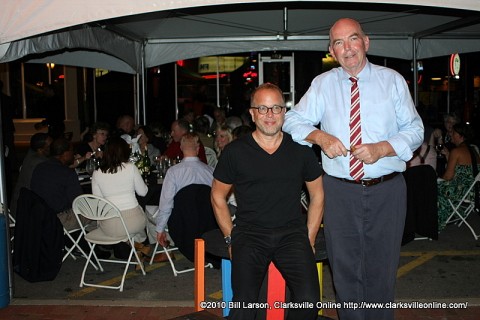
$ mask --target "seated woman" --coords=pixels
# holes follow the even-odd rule
[[[151,144],[151,141],[153,141],[153,133],[151,129],[147,126],[140,126],[137,130],[137,135],[141,133],[141,137],[140,137],[138,142],[141,150],[143,154],[146,150],[152,164],[156,161],[156,157],[160,155],[160,151],[156,147]]]
[[[145,226],[146,228],[146,216],[143,210],[139,205],[135,194],[142,196],[147,195],[148,188],[143,179],[138,169],[133,163],[129,162],[130,148],[127,142],[118,136],[110,139],[105,148],[102,161],[98,170],[94,171],[92,178],[92,194],[108,199],[120,209],[123,218],[128,229],[134,236],[135,243],[138,243],[138,249],[143,248],[142,242],[146,239]],[[123,231],[120,220],[118,219],[98,222],[98,227],[108,235],[114,236]]]
[[[85,134],[83,141],[75,150],[75,160],[73,166],[75,168],[85,168],[86,160],[90,159],[92,156],[98,159],[102,158],[103,152],[103,148],[107,140],[109,132],[109,125],[105,123],[97,122],[92,126],[87,134]]]
[[[411,167],[421,165],[430,165],[435,171],[437,166],[437,155],[434,146],[429,144],[425,140],[418,149],[414,151],[413,156],[407,163],[407,167]]]
[[[233,140],[232,131],[228,126],[224,125],[225,126],[221,126],[216,129],[214,146],[217,153],[217,157],[220,157],[221,153],[226,145],[232,141]]]
[[[471,128],[468,125],[460,123],[453,126],[453,129],[451,138],[456,147],[452,149],[448,156],[448,160],[446,170],[442,180],[438,185],[438,230],[445,229],[446,221],[451,214],[453,209],[447,199],[459,199],[463,196],[474,180],[474,175],[472,167],[472,153],[476,160],[478,169],[480,162],[480,157],[477,148],[470,146],[469,142],[472,141],[473,135]]]

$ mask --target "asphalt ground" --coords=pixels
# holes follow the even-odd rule
[[[475,240],[466,226],[458,227],[452,224],[439,234],[439,240],[416,240],[402,246],[400,264],[397,277],[396,301],[411,302],[415,301],[432,302],[457,302],[466,303],[470,306],[480,306],[480,240]],[[28,304],[28,301],[49,303],[48,301],[67,301],[71,303],[116,303],[124,305],[141,303],[146,306],[168,306],[189,307],[193,306],[194,292],[194,273],[190,272],[174,276],[168,263],[157,263],[146,265],[147,275],[143,276],[140,272],[135,271],[133,267],[129,269],[123,292],[89,287],[79,288],[79,282],[85,259],[78,257],[76,261],[69,257],[64,263],[56,279],[52,281],[31,283],[14,273],[14,294],[10,304]],[[221,270],[206,268],[205,273],[205,283],[206,299],[212,301],[221,300]],[[92,271],[86,275],[89,280],[106,283],[117,283],[122,270],[122,265],[107,266],[104,273]],[[323,301],[334,301],[334,292],[328,262],[323,269]],[[190,268],[193,264],[177,253],[175,264],[178,269]],[[480,216],[474,214],[468,219],[475,229],[480,231]]]
[[[168,309],[171,315],[185,314],[193,311],[194,287],[194,276],[192,272],[181,274],[175,278],[168,263],[155,263],[146,267],[148,275],[144,276],[130,268],[125,284],[124,291],[79,287],[81,273],[85,262],[82,257],[75,260],[68,258],[64,263],[56,279],[48,282],[30,283],[13,273],[13,297],[10,302],[10,308],[44,306],[127,306]],[[415,240],[402,247],[397,279],[396,302],[416,302],[467,303],[470,310],[479,311],[469,319],[480,319],[480,241],[474,239],[467,227],[451,225],[440,233],[438,240]],[[221,300],[221,271],[217,269],[205,269],[205,282],[206,300],[217,301]],[[104,273],[90,272],[89,279],[100,282],[117,283],[121,272],[121,266],[109,267]],[[334,291],[329,267],[327,262],[323,270],[323,301],[334,302]],[[176,264],[179,269],[192,268],[192,263],[176,253]],[[473,213],[468,220],[475,230],[480,234],[480,215]],[[444,319],[461,319],[455,315],[453,317],[443,316],[442,310],[434,313]],[[8,308],[0,310],[0,319],[10,319],[2,316],[3,312],[8,312]],[[432,312],[426,311],[425,316],[432,319]],[[31,319],[54,319],[48,316]],[[404,319],[414,319],[410,313]],[[157,319],[169,319],[166,315]],[[447,315],[453,313],[447,309]]]

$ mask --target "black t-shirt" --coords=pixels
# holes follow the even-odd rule
[[[305,181],[313,181],[321,175],[323,171],[312,149],[294,142],[289,134],[283,133],[283,139],[278,149],[271,155],[266,152],[256,143],[251,134],[245,136],[228,144],[222,152],[221,156],[214,172],[215,179],[234,186],[237,208],[235,224],[239,226],[252,225],[265,228],[274,228],[304,224],[302,214],[300,200],[302,186]]]

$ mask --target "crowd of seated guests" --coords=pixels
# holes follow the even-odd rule
[[[184,158],[181,141],[186,135],[190,145],[198,143],[198,154],[189,153],[189,157],[197,157],[202,163],[207,163],[204,145],[210,150],[215,161],[210,163],[210,172],[215,166],[217,157],[226,145],[234,139],[231,128],[226,125],[225,110],[219,108],[215,110],[215,121],[206,116],[195,117],[191,124],[184,119],[175,120],[171,126],[170,141],[164,141],[164,134],[154,135],[151,127],[146,125],[136,126],[133,117],[129,115],[123,115],[119,117],[115,127],[112,131],[107,123],[99,122],[95,123],[85,130],[80,142],[74,143],[62,137],[53,141],[46,133],[38,133],[32,137],[29,151],[24,161],[15,190],[25,187],[30,189],[42,198],[57,215],[64,227],[68,230],[79,227],[72,209],[73,200],[79,195],[85,192],[74,169],[84,167],[86,162],[93,157],[98,158],[97,169],[92,173],[91,192],[111,201],[120,209],[128,228],[136,234],[134,238],[139,250],[146,254],[150,253],[151,245],[158,240],[148,241],[146,230],[155,230],[155,225],[150,225],[143,208],[139,205],[138,198],[145,196],[149,189],[136,166],[129,161],[131,150],[127,142],[120,137],[127,135],[133,138],[141,135],[138,141],[141,150],[146,150],[153,166],[161,156],[176,160]],[[242,125],[239,117],[231,117],[230,125],[235,126],[236,139],[253,131],[250,126]],[[107,223],[99,223],[97,227],[101,228],[107,233],[116,233],[116,227]],[[159,150],[151,142],[162,139],[163,150]],[[13,211],[15,212],[16,197],[14,197]],[[213,137],[211,131],[217,133]]]

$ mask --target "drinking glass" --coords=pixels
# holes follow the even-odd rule
[[[441,151],[443,150],[444,146],[443,144],[439,143],[435,146],[435,147],[437,154],[437,156],[441,156]]]
[[[86,165],[86,170],[89,175],[92,175],[96,168],[96,164],[94,159],[91,158],[87,160]]]

